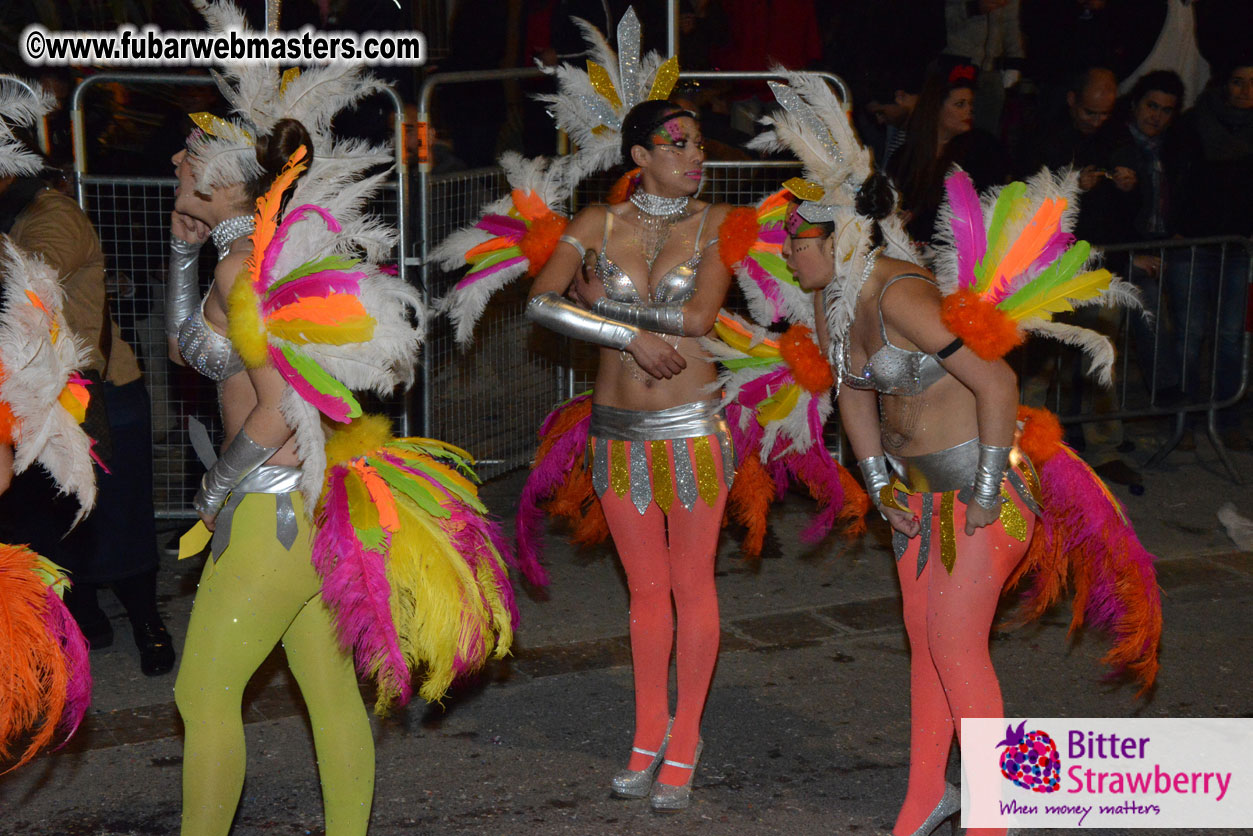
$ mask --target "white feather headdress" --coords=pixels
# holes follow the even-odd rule
[[[313,141],[314,162],[305,179],[322,180],[327,163],[331,163],[332,176],[341,176],[349,157],[362,164],[353,167],[359,172],[392,158],[386,146],[336,142],[330,127],[336,114],[367,96],[387,89],[384,83],[363,71],[363,65],[341,61],[280,72],[277,62],[224,64],[222,71],[213,73],[220,91],[231,107],[231,117],[225,118],[206,113],[190,114],[200,129],[188,139],[188,149],[201,163],[196,186],[201,190],[248,181],[262,173],[255,154],[255,140],[270,133],[279,119],[295,119],[305,127]],[[192,0],[213,31],[250,30],[245,14],[229,0]]]
[[[44,164],[37,154],[30,152],[23,143],[15,137],[12,128],[16,126],[28,127],[44,117],[54,104],[54,98],[39,83],[28,83],[12,78],[0,77],[0,177],[32,175],[38,173]]]
[[[823,290],[831,352],[837,352],[853,316],[861,283],[852,279],[861,275],[869,255],[871,223],[856,211],[857,192],[874,171],[872,153],[862,145],[842,103],[828,83],[818,76],[791,72],[778,65],[772,69],[787,79],[787,83],[768,82],[782,109],[760,119],[770,129],[751,140],[748,147],[766,151],[790,150],[804,165],[804,178],[794,178],[783,184],[801,202],[796,212],[809,223],[833,222],[836,230],[835,263],[836,278]],[[916,256],[898,215],[893,213],[879,221],[887,256],[916,262]]]
[[[680,73],[677,58],[664,59],[654,51],[641,57],[641,26],[633,8],[629,8],[617,26],[617,53],[597,28],[583,19],[575,18],[588,45],[587,70],[566,63],[548,71],[556,77],[559,92],[536,97],[547,105],[559,128],[567,133],[579,146],[576,182],[591,174],[609,169],[621,161],[621,134],[623,121],[631,109],[643,101],[668,98]]]

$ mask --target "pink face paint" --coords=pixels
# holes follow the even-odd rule
[[[825,237],[825,231],[819,226],[811,224],[804,219],[794,207],[789,212],[784,224],[784,229],[790,237],[796,239]]]
[[[667,121],[653,131],[651,137],[651,141],[654,146],[667,145],[672,145],[677,143],[686,139],[680,126],[678,120],[678,116]]]

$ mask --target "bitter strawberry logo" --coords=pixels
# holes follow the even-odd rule
[[[1034,792],[1045,793],[1057,792],[1060,784],[1060,760],[1057,746],[1049,734],[1040,730],[1025,732],[1026,720],[1015,729],[1012,725],[1007,726],[1005,739],[997,747],[1008,747],[1000,754],[1000,768],[1003,776],[1014,784]]]

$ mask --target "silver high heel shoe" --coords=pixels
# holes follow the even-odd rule
[[[653,811],[662,813],[677,812],[687,808],[690,804],[693,779],[696,767],[699,762],[703,748],[703,739],[699,739],[691,764],[686,764],[666,759],[664,763],[677,768],[689,770],[689,775],[685,784],[678,786],[669,785],[658,782],[653,782],[650,798],[650,804]]]
[[[662,762],[669,740],[670,732],[673,722],[671,718],[658,751],[654,752],[632,746],[632,752],[650,756],[652,759],[645,769],[639,771],[624,769],[614,776],[611,783],[613,793],[616,797],[630,799],[640,799],[648,797],[654,777]]]
[[[949,820],[960,811],[961,803],[961,793],[959,788],[951,784],[946,783],[945,791],[937,805],[920,826],[910,836],[929,836],[937,830],[942,823]],[[955,833],[957,824],[953,821],[950,825],[950,833]]]

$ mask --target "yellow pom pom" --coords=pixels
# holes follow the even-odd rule
[[[246,271],[236,278],[228,296],[228,337],[248,368],[259,368],[267,363],[267,337],[261,315],[258,297],[250,282]]]
[[[334,466],[371,453],[384,446],[392,440],[392,427],[391,420],[385,416],[366,414],[337,430],[329,438],[325,447],[328,469]]]

